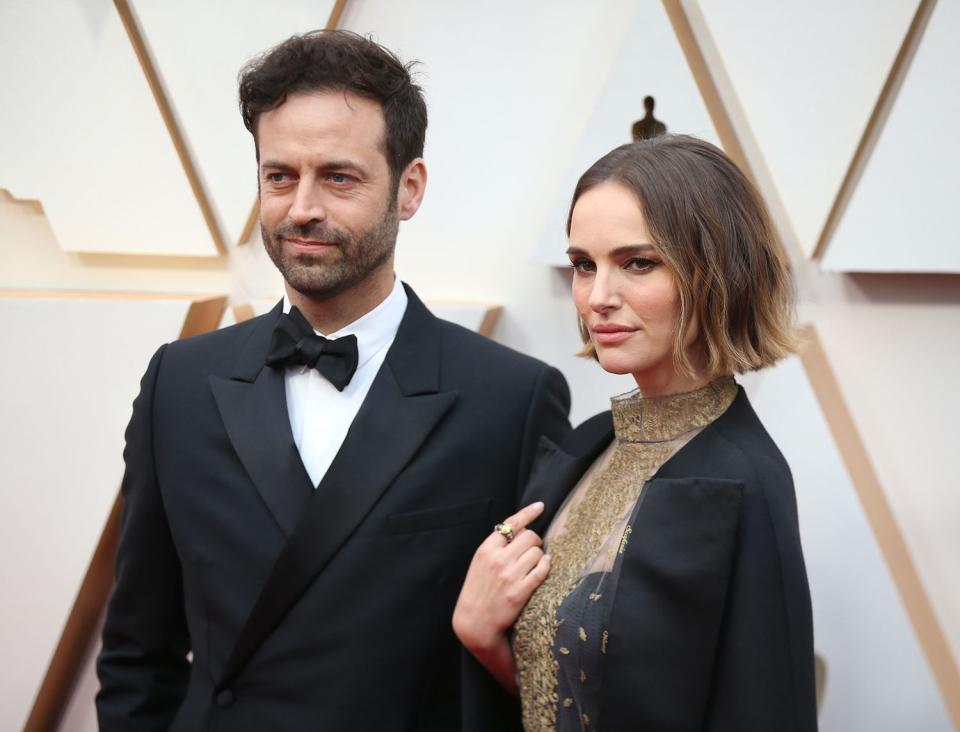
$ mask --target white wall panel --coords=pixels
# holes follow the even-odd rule
[[[101,618],[101,623],[97,628],[97,640],[90,649],[84,666],[80,673],[69,703],[64,711],[58,730],[62,732],[98,732],[99,728],[97,721],[95,702],[96,695],[99,690],[99,682],[95,670],[95,659],[100,650],[99,638],[102,631],[102,622],[105,612]]]
[[[0,185],[19,198],[41,200],[60,246],[69,251],[151,254],[216,255],[216,248],[118,14],[110,0],[6,0],[0,4],[0,64],[4,79],[3,102],[0,107]]]
[[[428,1],[349,0],[344,25],[375,36],[406,59],[419,58],[431,116],[427,147],[430,180],[422,211],[401,227],[397,270],[427,302],[473,301],[503,303],[496,339],[559,366],[571,384],[574,423],[608,406],[608,396],[630,389],[631,378],[607,375],[593,362],[572,356],[579,346],[567,272],[529,260],[547,235],[562,250],[563,210],[578,169],[627,136],[647,92],[658,98],[657,115],[680,132],[670,99],[690,82],[676,79],[664,90],[629,87],[652,70],[618,62],[623,54],[644,51],[623,41],[641,13],[661,13],[660,3],[641,0],[453,3]],[[56,220],[80,227],[112,226],[170,243],[169,230],[202,231],[207,252],[213,248],[142,75],[109,1],[0,2],[0,59],[6,65],[4,103],[0,108],[0,184],[27,198],[36,192],[5,182],[15,153],[20,179],[54,186],[59,175],[74,176],[62,189],[75,207]],[[960,596],[954,562],[960,533],[953,418],[960,408],[954,376],[960,367],[960,303],[942,279],[892,277],[879,289],[857,277],[841,277],[801,258],[793,262],[806,317],[815,322],[955,658],[960,658]],[[797,229],[812,245],[916,3],[893,1],[795,4],[700,2],[754,135]],[[817,606],[817,642],[830,666],[823,730],[864,729],[846,724],[869,705],[904,698],[873,667],[900,679],[900,654],[909,673],[905,709],[921,708],[902,728],[942,730],[942,704],[930,691],[929,673],[906,637],[900,603],[877,559],[875,544],[842,481],[837,494],[822,494],[839,464],[810,409],[804,382],[779,378],[779,369],[751,390],[763,416],[793,464],[800,491],[802,526]],[[58,250],[42,213],[0,195],[0,285],[12,287],[231,292],[234,303],[266,298],[280,292],[280,278],[258,243],[217,259],[92,257]],[[234,42],[211,31],[187,41],[213,5],[192,5],[179,28],[150,19],[143,28],[214,203],[228,231],[240,224],[227,212],[231,204],[246,213],[239,188],[252,183],[253,154],[248,137],[234,162],[207,153],[205,118],[225,103],[212,100],[206,112],[181,74],[227,74],[220,57]],[[99,452],[101,469],[119,469],[123,425],[149,351],[174,335],[149,334],[130,366],[133,381],[121,400],[101,403],[102,416],[23,422],[11,445],[61,443],[80,427],[114,441]],[[93,53],[115,35],[126,60],[89,75],[74,70],[71,44],[52,44],[27,25],[37,17],[50,37],[78,30]],[[889,169],[866,170],[863,191],[881,187],[872,175],[923,188],[938,175],[937,159],[906,156]],[[20,676],[36,671],[11,652],[0,676],[0,728],[17,728],[5,718],[9,697],[26,709],[35,688],[23,694]],[[931,214],[917,218],[906,247],[955,248],[952,222]],[[62,627],[38,613],[47,630],[30,630],[20,604],[5,604],[4,625],[52,647]],[[61,538],[55,530],[29,539],[50,550],[2,571],[44,575]],[[92,729],[92,679],[87,675],[62,729]],[[950,78],[934,75],[906,82],[888,125],[897,130],[896,114],[925,106],[902,103],[914,83],[948,95]],[[48,574],[44,591],[65,613],[79,578]],[[888,197],[863,204],[864,215],[889,217],[899,206]],[[903,139],[918,150],[916,138],[938,128],[926,112]],[[81,146],[93,145],[106,172],[78,165]],[[71,350],[81,365],[98,357],[96,336]],[[157,0],[132,0],[142,21],[166,7]],[[171,205],[141,194],[144,178],[155,178]],[[227,163],[237,166],[236,192],[219,192]],[[873,614],[891,627],[896,658],[886,652],[887,631],[874,633]],[[36,406],[50,411],[61,407],[59,383]],[[935,14],[914,64],[922,69],[924,49],[942,23]],[[125,120],[120,136],[86,127],[88,117],[102,126]],[[936,64],[947,70],[958,67],[955,43]],[[98,115],[81,115],[84,93],[99,100]],[[807,433],[776,425],[796,412]],[[604,146],[588,159],[583,146],[605,134]],[[817,444],[817,465],[803,466],[811,458],[800,442]],[[231,99],[228,125],[245,136]],[[950,156],[949,130],[932,135]],[[851,657],[862,663],[857,684],[850,682]],[[12,494],[0,483],[4,521]],[[138,147],[128,147],[122,135],[139,133]],[[818,513],[836,499],[838,517]],[[837,255],[848,245],[840,221]],[[882,138],[869,166],[884,160]],[[859,204],[855,196],[846,214],[855,222]],[[219,25],[228,27],[234,14],[225,9]],[[935,122],[957,116],[950,106]],[[67,558],[84,568],[88,556]],[[177,214],[181,199],[193,213]],[[863,227],[850,236],[875,236]],[[938,14],[955,4],[940,0]]]
[[[954,658],[960,658],[960,577],[957,570],[957,558],[960,554],[960,494],[957,477],[960,467],[957,448],[957,416],[960,411],[960,392],[955,385],[960,366],[957,335],[960,329],[957,304],[890,304],[874,303],[819,315],[817,327],[864,443],[904,537],[918,573]]]
[[[956,218],[956,201],[960,186],[960,137],[957,133],[957,122],[960,118],[960,82],[957,77],[957,44],[960,37],[960,4],[955,0],[937,2],[925,32],[876,145],[823,258],[823,267],[829,270],[887,272],[960,272],[960,231]]]
[[[668,132],[692,134],[719,145],[719,140],[668,17],[661,2],[636,2],[620,35],[610,37],[606,42],[619,48],[606,77],[598,76],[590,82],[600,91],[598,100],[572,155],[567,157],[568,166],[561,183],[556,189],[552,208],[535,250],[535,259],[559,266],[567,265],[565,223],[572,193],[581,174],[600,157],[615,147],[632,141],[631,130],[632,123],[644,116],[643,98],[649,94],[655,98],[654,116],[667,125]]]
[[[5,660],[0,666],[0,686],[5,700],[0,706],[0,729],[19,729],[24,723],[116,496],[122,474],[123,433],[140,378],[152,353],[160,343],[177,339],[191,301],[187,300],[39,299],[0,296],[0,320],[3,324],[3,357],[0,361],[0,501],[0,580],[5,596],[0,638]]]
[[[293,34],[324,27],[334,4],[333,0],[287,0],[281,3],[266,3],[253,0],[207,0],[200,2],[185,0],[131,0],[171,102],[181,122],[194,159],[229,242],[236,243],[256,197],[256,166],[252,138],[244,126],[238,109],[237,74],[245,62]],[[202,56],[189,51],[203,48]]]
[[[783,3],[760,0],[697,0],[742,109],[803,251],[812,253],[867,122],[917,7],[917,0],[817,0]]]
[[[231,270],[234,259],[187,257],[128,257],[121,255],[90,255],[64,251],[57,242],[48,220],[38,204],[13,199],[0,189],[0,289],[11,288],[25,289],[159,292],[164,293],[229,292],[236,278]]]
[[[908,730],[947,732],[952,729],[940,694],[853,485],[835,445],[799,358],[793,357],[774,368],[744,379],[754,407],[791,466],[796,487],[801,533],[814,608],[815,647],[826,663],[827,679],[820,719],[822,732],[902,732]]]

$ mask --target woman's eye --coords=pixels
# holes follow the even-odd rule
[[[577,259],[571,261],[570,267],[577,273],[582,274],[593,272],[595,268],[595,266],[593,262],[587,259]]]
[[[630,270],[644,272],[649,271],[660,263],[656,260],[643,257],[633,257],[626,261],[623,268]]]

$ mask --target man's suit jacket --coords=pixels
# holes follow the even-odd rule
[[[496,521],[514,511],[541,434],[558,441],[568,432],[568,387],[558,371],[433,316],[408,288],[409,304],[395,340],[337,456],[316,491],[310,482],[293,441],[286,407],[283,371],[263,366],[279,309],[235,327],[161,347],[147,369],[126,435],[123,520],[115,590],[109,606],[98,665],[102,687],[96,705],[103,730],[441,730],[459,730],[459,647],[450,627],[453,606],[471,556]]]
[[[603,732],[661,731],[688,732],[814,732],[817,728],[811,606],[798,529],[795,493],[789,468],[740,389],[731,407],[674,455],[645,484],[623,553],[619,581],[606,626],[610,637],[603,663],[597,729]],[[529,528],[543,535],[569,492],[613,439],[612,417],[607,411],[588,420],[558,443],[545,437],[522,502],[545,501],[545,511]],[[465,730],[520,730],[519,712],[469,663],[463,673],[468,686],[464,704],[472,718]]]

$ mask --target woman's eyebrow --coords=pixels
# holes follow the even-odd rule
[[[650,243],[638,243],[618,247],[612,250],[610,254],[616,256],[621,256],[630,254],[653,253],[656,251],[656,246]],[[566,251],[566,255],[586,255],[589,253],[584,249],[577,246],[570,246]]]
[[[651,243],[638,243],[619,247],[612,250],[611,254],[618,256],[631,254],[652,253],[656,252],[656,247]]]

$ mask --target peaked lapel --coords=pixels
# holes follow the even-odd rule
[[[408,287],[408,306],[395,340],[339,451],[316,491],[308,498],[302,516],[277,559],[238,638],[217,687],[227,685],[358,526],[456,400],[457,392],[441,392],[439,383],[440,335],[436,320]]]
[[[611,416],[608,411],[593,417],[581,425],[558,445],[545,437],[540,438],[539,451],[521,501],[521,507],[536,501],[543,501],[545,505],[543,513],[528,527],[543,536],[567,496],[579,480],[610,443],[614,436]]]
[[[248,339],[229,379],[211,375],[209,382],[228,435],[235,450],[265,504],[285,535],[290,536],[302,512],[304,504],[313,492],[310,479],[302,463],[291,432],[286,402],[284,371],[264,366],[274,325],[282,312],[282,302],[258,322]]]

